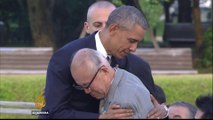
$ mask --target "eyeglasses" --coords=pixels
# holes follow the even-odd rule
[[[92,83],[95,79],[98,73],[101,69],[103,66],[103,64],[97,71],[93,77],[90,83],[86,86],[81,86],[74,84],[73,85],[74,88],[78,90],[82,90],[87,89],[91,86]]]

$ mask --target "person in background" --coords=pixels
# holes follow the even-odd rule
[[[76,89],[72,86],[75,82],[70,72],[69,66],[70,62],[70,58],[73,53],[82,48],[89,48],[94,49],[102,53],[105,57],[110,56],[111,60],[111,67],[118,66],[137,76],[143,83],[147,88],[152,95],[155,96],[155,88],[149,64],[141,58],[129,52],[134,52],[137,48],[138,43],[142,40],[145,34],[148,27],[148,24],[144,16],[139,10],[132,6],[121,6],[112,11],[109,16],[105,26],[102,30],[94,33],[84,38],[72,41],[54,53],[48,65],[46,82],[45,91],[45,97],[46,105],[41,111],[48,111],[49,115],[40,115],[39,118],[91,118],[95,119],[99,118],[103,118],[104,114],[98,114],[99,110],[99,100],[96,99],[86,94],[82,91]],[[107,114],[111,115],[104,118],[129,118],[132,112],[131,110],[127,109],[123,109],[119,106],[113,104]],[[163,106],[154,101],[156,99],[152,99],[154,104],[154,108],[148,113],[148,118],[163,118],[167,115],[167,111]]]
[[[195,103],[198,108],[197,113],[196,111],[195,119],[213,119],[213,95],[205,95],[197,97]]]
[[[195,113],[196,115],[196,109],[197,111],[196,107],[189,103],[184,102],[182,101],[178,101],[180,102],[176,102],[170,105],[169,108],[169,113],[168,118],[171,119],[194,119]]]
[[[116,67],[112,68],[106,58],[102,54],[95,50],[87,48],[78,50],[74,56],[71,62],[70,70],[75,82],[79,85],[75,85],[76,88],[82,90],[87,94],[89,94],[97,99],[101,99],[99,110],[100,113],[104,113],[108,111],[111,104],[117,104],[124,108],[131,108],[134,112],[133,118],[136,119],[142,118],[143,119],[147,118],[148,112],[154,107],[151,101],[150,94],[148,90],[139,79],[134,75],[122,69]]]
[[[158,85],[155,84],[156,97],[155,95],[155,97],[159,104],[165,104],[166,106],[166,96],[163,89]]]
[[[96,31],[102,30],[105,27],[107,19],[108,19],[108,17],[113,10],[116,9],[116,6],[110,2],[106,1],[100,1],[93,3],[89,8],[87,14],[87,21],[84,22],[84,28],[87,34],[91,34]]]

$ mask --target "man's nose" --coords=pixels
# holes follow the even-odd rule
[[[132,44],[129,49],[131,52],[135,52],[137,48],[137,44]]]

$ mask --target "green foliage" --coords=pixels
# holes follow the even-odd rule
[[[123,4],[121,0],[112,0],[112,2],[115,6],[119,7],[118,6],[124,5]]]
[[[83,26],[84,21],[86,21],[86,16],[89,5],[96,1],[92,0],[56,0],[55,6],[54,7],[52,20],[53,20],[54,25],[53,28],[54,26],[55,35],[54,35],[56,39],[55,44],[58,50],[59,47],[60,48],[67,43],[78,38],[81,32],[82,32]]]
[[[152,28],[156,27],[160,21],[160,17],[163,13],[163,7],[159,1],[153,0],[140,0],[139,2],[141,7],[143,11],[146,16],[150,26]]]
[[[141,8],[143,11],[148,21],[150,29],[155,30],[156,34],[162,36],[163,32],[163,25],[164,27],[163,21],[160,20],[160,17],[163,13],[163,7],[161,3],[159,2],[161,1],[153,0],[139,0],[139,1]],[[144,38],[144,41],[141,43],[140,43],[139,47],[145,47],[144,44],[148,44],[147,45],[151,43],[152,46],[152,44],[150,34],[147,33]]]
[[[65,44],[69,42],[78,38],[82,30],[84,21],[86,20],[86,16],[87,10],[90,4],[91,4],[96,1],[94,0],[55,0],[54,2],[53,9],[48,8],[48,12],[43,10],[43,12],[49,13],[50,16],[52,16],[52,20],[53,24],[54,34],[54,38],[56,38],[55,43],[57,48],[61,47]],[[4,40],[0,40],[0,46],[3,47],[33,47],[34,45],[31,32],[29,20],[28,11],[27,0],[0,0],[0,19],[4,24],[4,31],[3,38],[2,36],[0,37]],[[44,2],[41,6],[45,6]],[[49,4],[48,0],[46,4]]]
[[[213,38],[212,31],[213,33],[212,28],[213,27],[209,27],[209,29],[204,33],[203,42],[201,50],[201,56],[199,57],[198,68],[201,69],[201,72],[208,72],[212,73],[212,67],[213,63],[212,65],[213,54],[212,51],[213,53],[213,48],[212,44]]]
[[[204,34],[203,49],[203,54],[202,59],[203,57],[202,63],[204,67],[212,66],[212,57],[213,59],[212,53],[213,49],[212,44],[213,38],[212,34],[213,30],[212,32],[212,28],[211,26],[205,34]]]
[[[1,0],[0,3],[0,22],[1,20],[4,24],[4,29],[3,33],[0,33],[2,35],[0,39],[4,39],[0,41],[0,46],[32,46],[33,42],[32,43],[32,38],[30,30],[29,20],[28,17],[26,0]]]

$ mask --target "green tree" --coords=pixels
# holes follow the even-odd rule
[[[42,47],[49,46],[53,46],[54,50],[58,49],[70,41],[78,38],[83,27],[83,25],[84,21],[85,21],[87,8],[94,2],[94,0],[90,0],[86,1],[82,0],[28,0],[28,10],[30,18],[31,28],[33,35],[34,42],[35,46]]]
[[[200,69],[200,72],[211,73],[213,72],[213,66],[212,62],[213,56],[212,50],[213,52],[213,45],[212,47],[213,41],[213,28],[210,26],[208,30],[205,32],[203,36],[204,36],[203,43],[200,49],[200,55],[196,64],[198,66],[195,66],[199,68],[197,69]]]
[[[96,1],[94,0],[56,0],[55,3],[52,18],[54,25],[54,34],[56,39],[55,40],[54,44],[56,45],[56,49],[60,48],[61,47],[72,40],[78,39],[83,28],[84,21],[86,20],[86,16],[88,7],[94,2]]]
[[[33,44],[31,40],[32,38],[29,23],[27,11],[27,5],[26,0],[0,0],[0,20],[3,24],[4,22],[4,28],[1,34],[0,46],[5,46],[3,47],[10,46],[32,46],[32,44]]]
[[[3,21],[5,25],[4,26],[6,32],[4,35],[5,39],[0,40],[1,46],[10,46],[8,47],[14,46],[16,47],[21,46],[25,46],[32,47],[30,46],[43,47],[54,47],[54,50],[56,50],[72,40],[73,40],[78,38],[83,27],[83,24],[86,18],[86,13],[88,8],[90,4],[96,1],[94,0],[36,0],[0,0],[0,21]]]
[[[163,13],[163,7],[161,3],[161,1],[151,0],[141,0],[139,1],[141,8],[146,16],[150,26],[148,33],[149,32],[150,37],[147,38],[150,39],[151,39],[155,49],[158,50],[159,48],[159,46],[155,38],[154,32],[153,32],[156,28],[160,21],[160,17]]]

